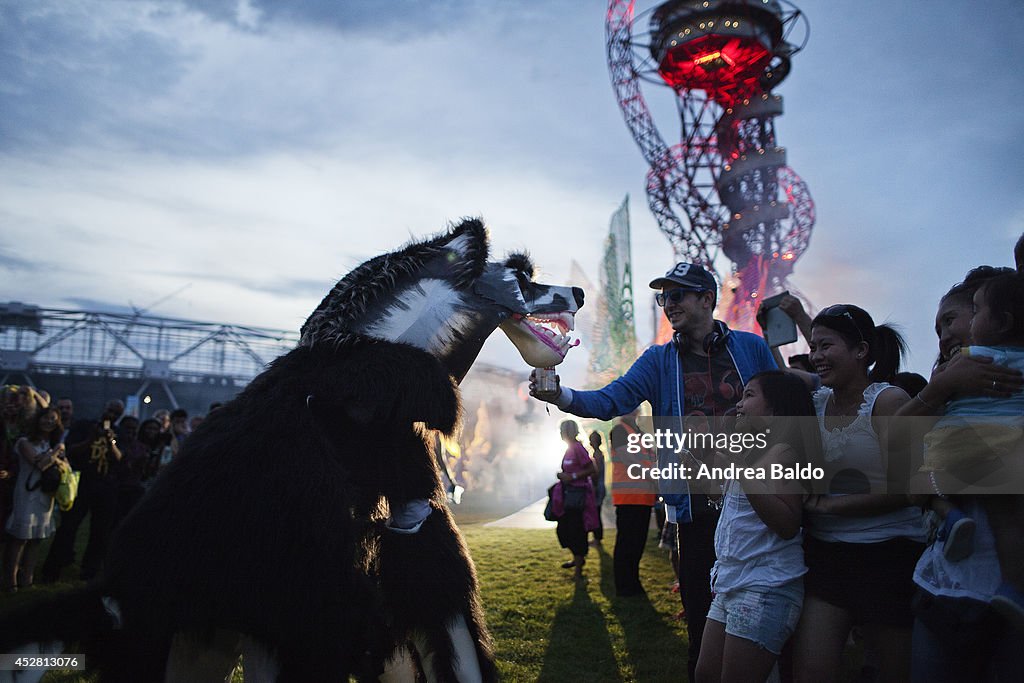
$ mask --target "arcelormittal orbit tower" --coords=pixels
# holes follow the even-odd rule
[[[802,48],[809,32],[805,17],[794,7],[780,0],[669,0],[634,17],[634,1],[610,0],[606,22],[607,52],[612,83],[625,120],[651,168],[647,177],[648,204],[679,259],[714,267],[720,253],[732,263],[732,271],[719,277],[723,284],[719,312],[731,325],[752,330],[758,301],[788,286],[785,281],[807,246],[814,222],[814,206],[804,181],[786,165],[786,151],[777,144],[774,121],[783,111],[783,99],[771,91],[789,74],[792,56]],[[673,89],[681,125],[681,142],[669,147],[658,132],[640,89],[641,79]],[[634,29],[645,15],[650,31],[639,36]],[[686,215],[681,221],[677,209]]]

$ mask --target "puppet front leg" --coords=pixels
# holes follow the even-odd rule
[[[411,642],[416,649],[428,680],[432,682],[487,682],[496,680],[490,637],[484,622],[475,570],[472,561],[446,506],[430,500],[429,508],[413,514],[412,519],[427,512],[421,522],[400,528],[410,520],[393,513],[392,526],[381,536],[378,560],[380,584],[396,633]]]

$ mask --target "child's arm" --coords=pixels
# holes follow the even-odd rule
[[[786,482],[774,481],[770,478],[763,480],[740,479],[741,485],[757,515],[767,527],[784,539],[791,539],[799,533],[801,525],[803,495],[796,482]],[[786,444],[777,444],[751,465],[767,467],[774,463],[789,466],[797,464],[796,452]],[[792,488],[785,486],[789,483],[793,484]]]
[[[941,415],[946,402],[956,395],[1008,398],[1024,389],[1024,374],[1017,370],[994,363],[992,358],[984,356],[972,356],[958,354],[949,361],[937,367],[932,373],[928,383],[911,401],[901,407],[898,416],[916,416]]]

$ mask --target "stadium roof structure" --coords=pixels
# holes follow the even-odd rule
[[[44,308],[19,302],[0,303],[0,383],[6,383],[14,376],[26,377],[30,383],[34,374],[114,377],[139,381],[139,394],[153,383],[162,384],[170,397],[169,383],[207,383],[214,379],[219,384],[241,388],[264,369],[269,362],[297,345],[299,336],[296,332],[176,319],[135,313],[131,314]]]
[[[226,400],[242,389],[274,359],[298,346],[299,332],[153,316],[140,313],[121,313],[45,308],[20,302],[0,303],[0,384],[26,383],[61,392],[76,394],[99,407],[105,399],[93,393],[105,391],[107,397],[120,396],[149,403],[148,394],[158,399],[161,393],[172,408],[187,403],[197,409],[213,400]],[[472,372],[472,380],[485,377],[492,382],[498,378],[518,382],[524,373],[477,361]],[[155,403],[143,412],[148,412],[156,407]]]

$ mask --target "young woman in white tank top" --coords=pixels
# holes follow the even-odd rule
[[[885,479],[890,465],[887,444],[887,421],[909,398],[903,390],[884,383],[897,372],[904,346],[902,338],[890,326],[876,326],[868,313],[854,305],[840,304],[823,309],[813,320],[810,359],[824,386],[814,396],[832,488],[829,493],[810,496],[805,504],[807,519],[805,602],[794,645],[794,674],[797,681],[839,680],[842,652],[852,625],[861,624],[867,642],[879,657],[879,681],[905,681],[909,679],[914,564],[924,547],[920,509],[908,506],[905,495],[886,495]]]

